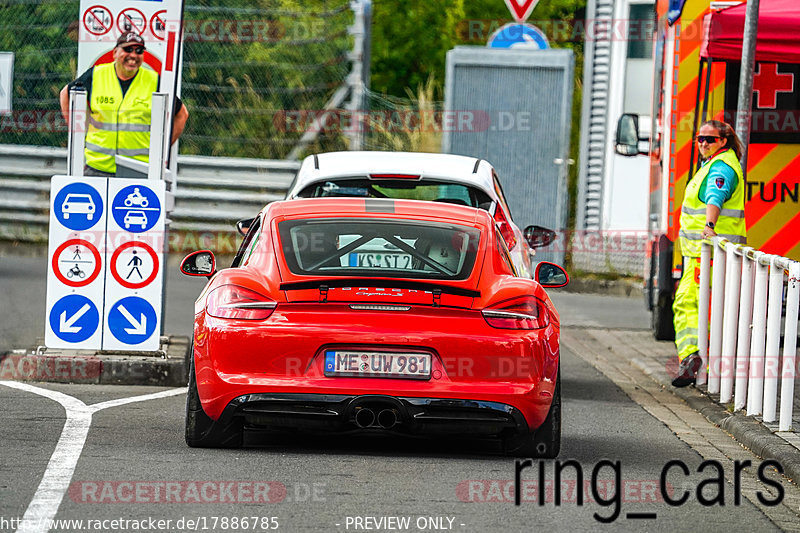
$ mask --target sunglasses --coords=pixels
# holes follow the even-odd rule
[[[143,54],[145,50],[145,47],[140,45],[128,45],[130,46],[121,47],[121,48],[124,52],[129,53]]]
[[[723,137],[718,136],[708,135],[698,135],[697,137],[696,135],[696,140],[699,144],[704,142],[710,144],[717,142],[717,140],[721,139]]]

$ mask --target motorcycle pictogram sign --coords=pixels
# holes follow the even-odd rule
[[[120,190],[113,199],[111,209],[114,219],[118,225],[128,231],[135,233],[141,233],[153,228],[161,216],[161,204],[158,197],[154,191],[145,185],[130,185]]]
[[[60,245],[53,255],[51,264],[53,272],[58,280],[70,287],[81,287],[92,283],[98,276],[102,269],[102,265],[100,253],[92,243],[81,239],[70,239]]]

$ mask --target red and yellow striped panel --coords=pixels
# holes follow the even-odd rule
[[[748,235],[748,245],[767,252],[800,260],[800,186],[798,178],[800,174],[800,146],[792,144],[754,144],[749,147],[748,160],[747,191],[745,211]]]
[[[752,144],[748,156],[748,176],[746,212],[749,245],[764,251],[800,260],[800,164],[800,145]],[[695,110],[697,92],[703,17],[709,12],[709,0],[687,0],[681,19],[675,24],[680,26],[675,52],[677,76],[665,76],[665,83],[673,83],[672,111],[675,117],[672,123],[672,144],[669,148],[671,176],[668,236],[673,242],[677,240],[681,204],[691,168],[692,130],[696,114],[702,112],[702,96],[705,92],[704,81],[701,85],[700,109]],[[714,63],[711,74],[707,117],[724,120],[725,63]],[[676,245],[675,264],[681,263]]]

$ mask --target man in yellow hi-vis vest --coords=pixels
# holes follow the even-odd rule
[[[158,90],[159,76],[154,71],[141,67],[145,48],[144,39],[134,31],[121,34],[113,51],[114,63],[95,65],[61,90],[60,97],[61,110],[68,121],[69,91],[74,86],[83,86],[87,91],[90,114],[88,118],[85,149],[85,176],[114,176],[116,172],[115,154],[123,155],[148,163],[152,94]],[[171,144],[175,142],[183,131],[188,115],[185,105],[176,97],[173,103],[173,122]]]
[[[698,325],[699,277],[701,240],[718,235],[736,243],[746,243],[746,231],[744,207],[745,191],[745,181],[739,161],[742,151],[742,144],[731,126],[723,121],[706,121],[700,128],[696,139],[703,164],[686,187],[681,211],[679,239],[683,261],[683,273],[675,297],[673,307],[676,345],[680,362],[677,375],[671,383],[676,387],[683,387],[695,382],[697,373],[702,363],[698,350]]]

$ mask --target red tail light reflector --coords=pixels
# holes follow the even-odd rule
[[[545,303],[533,296],[527,296],[504,301],[491,308],[482,310],[483,317],[490,326],[501,329],[516,329],[531,330],[545,328],[549,323],[549,316]]]
[[[210,292],[207,300],[206,311],[209,315],[219,318],[251,320],[263,320],[269,317],[277,305],[275,301],[249,289],[236,285],[230,284],[218,287]]]
[[[502,209],[499,204],[495,211],[494,218],[497,226],[505,242],[507,248],[510,252],[515,247],[517,242],[512,227],[506,218]]]
[[[369,174],[370,179],[402,179],[417,180],[421,179],[421,175],[401,174]]]

